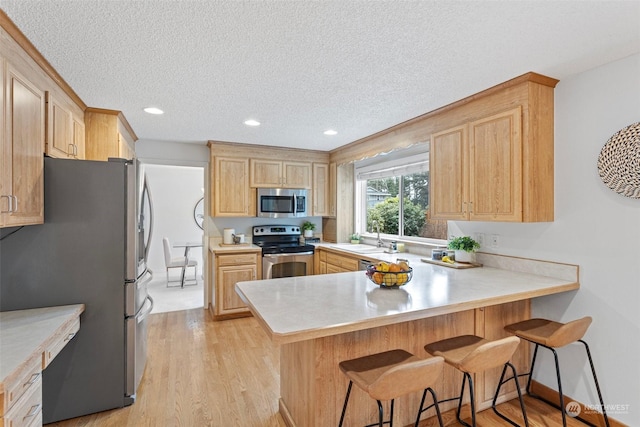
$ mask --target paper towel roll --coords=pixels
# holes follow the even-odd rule
[[[233,244],[233,236],[235,233],[235,229],[229,228],[225,228],[223,231],[223,243],[226,244]]]

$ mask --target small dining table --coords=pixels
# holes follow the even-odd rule
[[[184,266],[182,267],[181,280],[181,288],[184,288],[186,268],[187,268],[189,252],[191,248],[199,247],[203,246],[202,242],[178,242],[173,244],[173,248],[184,248],[184,252],[185,262]],[[197,277],[196,280],[197,283]]]

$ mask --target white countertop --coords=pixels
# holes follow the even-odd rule
[[[483,267],[460,270],[418,262],[411,262],[414,272],[412,281],[403,287],[390,289],[382,288],[368,280],[363,271],[355,272],[242,282],[236,283],[236,290],[274,342],[279,343],[293,342],[359,330],[460,311],[574,290],[579,288],[577,280],[550,277],[489,267]],[[370,254],[377,259],[379,254]],[[393,254],[395,258],[404,254]]]
[[[85,309],[84,304],[0,312],[0,392],[4,387],[4,382],[10,377],[14,375],[23,367],[29,364],[35,358],[42,358],[42,354],[49,342],[58,338],[57,335],[63,332]]]

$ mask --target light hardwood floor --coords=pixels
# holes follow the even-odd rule
[[[55,427],[104,426],[123,427],[158,426],[215,427],[286,427],[278,412],[279,382],[279,349],[273,346],[254,318],[245,318],[215,322],[203,308],[150,315],[149,327],[149,355],[145,373],[134,405],[124,408],[50,424]],[[562,425],[561,416],[557,410],[534,399],[526,398],[530,427],[553,427]],[[478,427],[509,426],[488,409],[480,413],[478,419]],[[502,411],[517,420],[519,416],[517,401],[510,401],[499,406]],[[585,426],[577,420],[569,419],[568,426]],[[447,416],[447,425],[458,425],[451,416]],[[425,421],[419,425],[426,426],[433,424]]]

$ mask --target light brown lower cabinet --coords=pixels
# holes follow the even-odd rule
[[[360,267],[361,256],[351,256],[343,252],[333,251],[331,249],[323,248],[316,248],[318,267],[315,274],[326,274],[358,271]]]
[[[251,252],[233,252],[233,254],[217,254],[212,257],[213,278],[215,290],[214,294],[215,298],[213,307],[214,311],[214,319],[219,320],[236,317],[249,316],[250,312],[248,308],[235,291],[235,284],[242,281],[261,280],[261,268],[258,266],[261,261],[261,253],[253,251]]]

